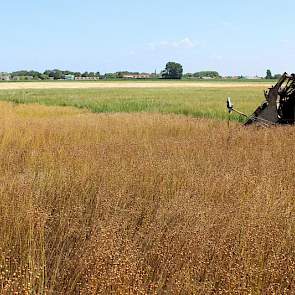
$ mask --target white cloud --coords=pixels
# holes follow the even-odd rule
[[[164,49],[191,49],[197,47],[199,44],[193,41],[188,37],[185,38],[177,41],[163,41],[156,43],[153,42],[148,44],[148,48],[151,50]]]
[[[196,47],[197,43],[196,45],[190,38],[187,37],[185,38],[184,39],[179,41],[180,42],[175,42],[173,45],[177,48],[186,48],[188,49]]]

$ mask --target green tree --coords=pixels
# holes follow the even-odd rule
[[[191,73],[187,73],[182,76],[187,79],[193,78],[193,74]]]
[[[183,68],[181,64],[174,62],[168,62],[165,69],[162,73],[162,78],[167,79],[181,79],[183,75]]]
[[[41,74],[40,77],[41,80],[48,80],[49,79],[49,75],[45,74]]]
[[[273,78],[278,80],[279,79],[283,76],[280,74],[275,74],[273,77]]]
[[[194,77],[199,79],[206,78],[213,78],[211,79],[216,78],[214,79],[219,78],[220,78],[220,76],[218,72],[216,71],[200,71],[202,72],[197,72],[193,74]]]
[[[117,78],[117,74],[115,73],[105,73],[104,78],[105,79],[113,79]]]
[[[116,74],[118,79],[119,77],[120,79],[123,78],[125,73],[123,72],[117,72]]]
[[[272,79],[273,77],[270,69],[268,69],[266,73],[266,77],[264,78],[268,79]]]
[[[53,70],[47,70],[43,73],[46,75],[47,75],[55,80],[61,79],[63,74],[61,70],[55,69]]]

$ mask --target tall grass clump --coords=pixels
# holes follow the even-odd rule
[[[88,114],[65,108],[13,105],[1,103],[0,115],[0,294],[293,294],[295,286],[295,269],[294,170],[295,162],[294,143],[295,137],[293,127],[264,129],[244,128],[233,122],[229,128],[225,122],[155,114]]]

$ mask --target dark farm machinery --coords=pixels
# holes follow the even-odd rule
[[[247,117],[246,121],[244,125],[246,126],[255,124],[256,125],[266,127],[274,125],[285,124],[291,125],[295,123],[295,74],[288,75],[287,73],[284,73],[275,86],[272,87],[265,91],[265,101],[256,109],[252,115],[248,116],[234,108],[230,98],[228,98],[227,103],[227,107],[229,114],[235,112],[242,116]]]

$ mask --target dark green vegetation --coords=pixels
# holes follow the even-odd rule
[[[181,79],[183,75],[183,68],[181,64],[174,62],[168,62],[165,69],[162,73],[162,78],[165,79]]]
[[[199,71],[201,72],[191,73],[187,73],[183,76],[186,78],[194,78],[201,79],[205,77],[208,78],[216,79],[220,79],[221,77],[221,75],[216,71]]]
[[[46,70],[42,73],[37,71],[29,70],[31,71],[24,70],[13,72],[10,74],[12,78],[17,77],[21,80],[47,80],[51,78],[55,80],[64,79],[66,75],[73,75],[76,77],[92,77],[90,78],[96,77],[100,78],[100,74],[99,72],[93,73],[95,72],[83,72],[85,73],[76,72],[65,70],[53,69],[55,70]]]
[[[0,91],[0,100],[21,104],[34,103],[51,106],[70,106],[89,110],[96,113],[137,112],[170,113],[185,115],[193,117],[199,117],[219,119],[228,119],[228,114],[225,107],[225,103],[228,96],[231,96],[236,108],[247,114],[251,114],[254,110],[263,100],[263,87],[254,87],[211,88],[176,88],[172,89],[168,88],[157,88],[127,89],[119,88],[115,89],[111,88],[105,89],[55,89],[33,90],[4,90]],[[243,121],[242,117],[232,115],[232,119]]]

